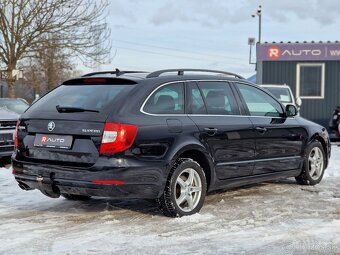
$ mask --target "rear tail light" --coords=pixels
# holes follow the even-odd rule
[[[16,125],[16,129],[14,135],[14,144],[15,148],[18,148],[18,127],[20,124],[20,120],[18,120]]]
[[[110,154],[120,152],[129,149],[132,145],[135,139],[137,132],[137,126],[128,124],[114,123],[105,123],[104,130],[100,147],[100,154]]]

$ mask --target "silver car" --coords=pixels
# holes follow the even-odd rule
[[[292,92],[290,87],[289,86],[285,84],[281,85],[267,84],[260,84],[259,86],[263,88],[268,91],[274,96],[285,106],[288,104],[292,104],[296,106],[298,110],[300,109],[302,102],[301,98],[297,97],[299,98],[295,99]]]
[[[20,115],[12,111],[11,111],[4,107],[0,107],[0,158],[12,155],[12,154],[14,150],[14,135],[16,127],[16,123]]]

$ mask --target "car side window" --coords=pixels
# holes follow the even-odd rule
[[[203,82],[198,82],[198,87],[199,85],[200,90],[203,95],[206,106],[207,112],[208,114],[225,115],[239,115],[240,113],[234,96],[232,91],[230,87],[226,82],[205,81]]]
[[[201,92],[195,82],[191,82],[190,84],[191,96],[191,113],[194,114],[207,114],[206,108],[204,102]]]
[[[151,95],[151,96],[147,101],[143,109],[145,112],[153,114],[184,114],[184,90],[183,83],[174,83],[167,85],[161,87]]]
[[[251,116],[261,116],[280,117],[280,116],[283,112],[281,105],[277,101],[267,94],[261,90],[252,86],[238,83],[237,85],[246,104],[248,109]]]

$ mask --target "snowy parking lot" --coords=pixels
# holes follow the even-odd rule
[[[313,187],[297,185],[294,179],[283,180],[258,184],[226,191],[221,191],[208,195],[200,213],[192,216],[180,218],[167,218],[158,213],[155,202],[142,200],[133,200],[125,201],[113,199],[94,198],[88,201],[77,202],[64,199],[52,199],[44,196],[38,191],[23,191],[15,183],[9,164],[0,169],[0,254],[167,254],[340,254],[340,147],[332,146],[332,158],[323,180],[319,185]]]

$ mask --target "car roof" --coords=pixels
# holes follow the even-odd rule
[[[110,71],[90,73],[77,78],[66,81],[63,83],[71,84],[73,80],[77,80],[87,78],[108,78],[134,81],[135,83],[139,83],[142,81],[152,81],[152,80],[160,82],[180,81],[193,80],[216,80],[237,81],[241,81],[239,80],[249,82],[240,75],[223,71],[219,71],[202,69],[169,69],[161,70],[153,72],[135,71],[120,71],[117,69],[114,71]],[[215,73],[214,75],[205,73]]]

